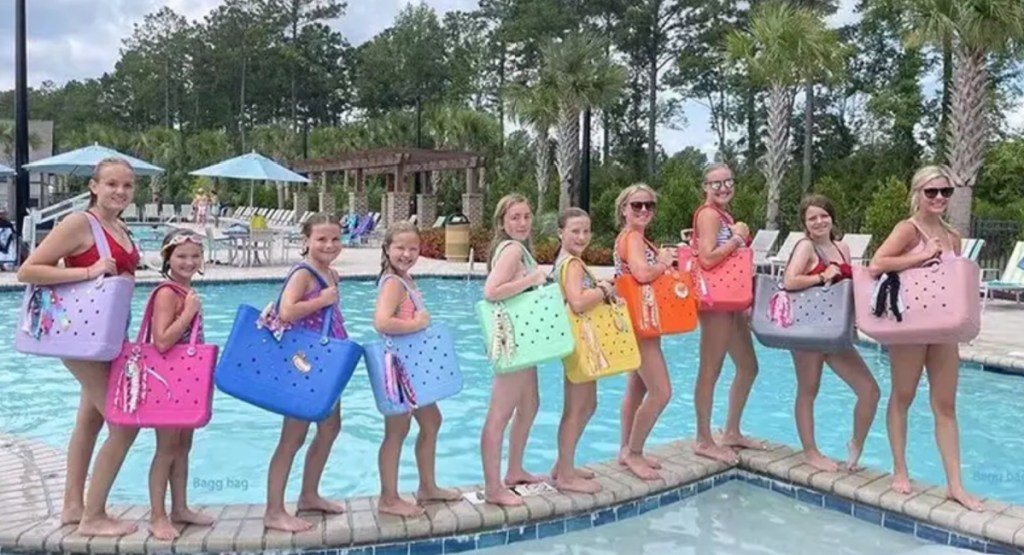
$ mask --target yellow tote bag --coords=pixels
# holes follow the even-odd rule
[[[562,361],[567,377],[571,383],[585,383],[609,376],[638,369],[641,361],[638,347],[627,307],[621,300],[616,297],[610,302],[604,302],[581,315],[576,313],[566,304],[571,332],[574,338],[574,351]],[[580,260],[575,257],[567,257],[561,264],[559,281],[564,293],[568,264],[573,260]],[[596,279],[584,263],[580,261],[590,279],[596,283]]]

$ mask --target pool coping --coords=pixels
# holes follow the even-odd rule
[[[676,441],[648,451],[663,464],[662,480],[642,482],[612,460],[590,465],[604,489],[596,495],[551,493],[524,498],[525,505],[514,508],[472,504],[466,501],[429,504],[425,517],[410,519],[377,514],[374,495],[346,499],[346,512],[340,515],[300,514],[315,524],[314,530],[298,534],[263,531],[261,504],[202,507],[218,519],[213,527],[180,526],[181,536],[172,542],[159,542],[149,537],[146,506],[113,507],[110,514],[139,521],[140,531],[121,538],[90,538],[73,535],[74,526],[60,526],[58,512],[50,505],[47,514],[19,522],[16,515],[7,515],[0,527],[0,553],[36,553],[49,552],[111,554],[222,553],[259,552],[319,555],[454,553],[566,533],[622,520],[686,498],[731,480],[740,480],[822,508],[833,510],[930,541],[984,552],[1024,554],[1024,507],[986,500],[986,511],[973,513],[944,498],[944,489],[915,482],[912,495],[899,495],[889,490],[891,475],[874,470],[834,473],[822,472],[804,463],[801,452],[777,443],[769,443],[766,450],[740,450],[740,464],[731,466],[695,455],[692,441]],[[461,492],[478,491],[479,485],[458,488]]]

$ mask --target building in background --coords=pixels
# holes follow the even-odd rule
[[[49,157],[54,154],[54,121],[30,120],[29,125],[30,146],[29,161],[31,162]],[[35,173],[30,175],[30,195],[29,208],[37,208],[46,206],[51,203],[52,186],[53,176]],[[14,120],[0,120],[0,162],[14,168]],[[7,178],[0,177],[0,206],[13,211],[13,196],[15,178],[12,176]],[[5,132],[10,128],[10,136]]]

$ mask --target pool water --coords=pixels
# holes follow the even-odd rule
[[[167,232],[172,228],[164,224],[129,224],[133,239],[140,250],[144,252],[155,252],[159,251],[162,241]]]
[[[733,481],[669,506],[612,524],[544,539],[481,550],[481,555],[595,555],[618,554],[685,555],[698,553],[704,555],[792,555],[807,554],[878,555],[940,555],[969,553],[962,549],[931,544],[910,535],[887,529],[839,513],[808,505],[761,488]]]
[[[461,485],[483,482],[478,441],[490,395],[491,376],[473,306],[482,296],[481,281],[422,279],[418,281],[434,319],[453,328],[465,382],[462,393],[439,404],[445,420],[439,437],[437,472],[441,485]],[[965,368],[961,373],[958,401],[964,478],[969,489],[985,496],[1024,505],[1024,461],[1011,455],[1024,452],[1024,411],[1019,410],[1021,378]],[[266,470],[280,433],[281,418],[217,392],[211,424],[196,433],[190,468],[190,496],[203,503],[260,503],[265,501]],[[62,450],[66,448],[78,402],[78,385],[57,360],[16,354],[11,347],[21,293],[0,292],[0,334],[8,343],[7,354],[0,358],[0,431],[35,438]],[[335,445],[323,479],[322,493],[337,497],[378,493],[377,451],[384,432],[362,363],[342,397],[342,433]],[[744,432],[799,447],[793,417],[795,378],[789,353],[758,346],[760,372],[744,416]],[[651,445],[695,436],[693,390],[698,358],[698,332],[664,339],[663,345],[673,382],[673,399],[650,436]],[[541,406],[525,455],[528,471],[548,473],[556,455],[556,433],[562,407],[562,372],[560,363],[542,365],[539,371]],[[240,302],[261,308],[278,294],[278,283],[200,285],[208,340],[223,345]],[[577,460],[581,464],[613,458],[619,447],[619,411],[626,378],[618,376],[599,382],[598,408],[580,443]],[[843,457],[851,429],[853,394],[834,374],[826,371],[816,407],[817,437],[820,448],[833,457]],[[933,433],[926,379],[911,410],[908,453],[913,478],[935,484],[945,483]],[[147,475],[154,446],[154,433],[142,431],[111,494],[115,502],[147,503]],[[862,351],[884,394],[861,463],[880,469],[892,468],[885,426],[885,410],[890,382],[887,358],[868,348]],[[352,280],[341,283],[341,297],[348,330],[356,341],[372,340],[371,320],[375,296],[374,282]],[[413,450],[415,425],[403,452],[399,485],[403,491],[415,491],[417,479]],[[729,361],[716,391],[713,425],[723,426],[733,369]],[[133,298],[132,337],[151,287],[138,287]],[[287,497],[297,497],[302,467],[301,457],[293,467]]]

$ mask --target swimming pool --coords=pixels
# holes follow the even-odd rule
[[[736,481],[732,481],[677,503],[611,524],[533,541],[480,550],[480,555],[534,555],[654,553],[661,555],[680,555],[698,553],[741,555],[784,555],[825,553],[847,555],[942,555],[968,552],[957,548],[931,544],[911,535],[891,530],[818,507],[812,507],[788,497]]]
[[[438,471],[441,484],[460,485],[482,482],[478,437],[489,398],[490,374],[473,308],[482,290],[480,281],[421,279],[419,284],[435,319],[449,324],[455,333],[466,384],[461,394],[440,404],[445,419],[438,445]],[[966,369],[962,372],[958,399],[964,474],[968,487],[982,495],[1020,504],[1024,503],[1024,463],[1009,454],[1024,452],[1024,411],[1019,411],[1020,378]],[[199,503],[261,503],[265,498],[266,468],[279,434],[281,419],[217,392],[212,423],[196,435],[190,474],[191,497]],[[78,395],[77,384],[56,360],[24,356],[10,349],[21,293],[0,293],[0,334],[8,343],[7,356],[0,357],[0,430],[37,439],[64,450],[72,427]],[[379,488],[376,465],[377,450],[384,431],[362,364],[342,398],[343,426],[323,480],[323,492],[336,497],[375,494]],[[757,347],[761,371],[745,414],[744,429],[747,433],[795,446],[799,444],[792,416],[795,380],[789,353]],[[698,358],[696,333],[667,338],[664,343],[674,387],[673,400],[651,435],[652,444],[694,436],[693,387]],[[540,368],[541,408],[525,455],[528,470],[545,474],[554,463],[556,432],[562,405],[561,364],[549,364]],[[199,290],[205,306],[207,339],[223,345],[239,302],[261,307],[277,294],[277,283],[202,285]],[[625,378],[615,377],[600,382],[598,409],[581,442],[577,459],[581,464],[615,457],[619,442],[619,410]],[[832,373],[825,373],[816,409],[819,447],[830,456],[844,456],[851,425],[852,392]],[[945,482],[933,436],[933,422],[928,405],[927,383],[923,379],[920,393],[911,413],[908,453],[913,478],[936,484]],[[153,433],[143,431],[115,485],[112,501],[124,503],[147,503],[146,478],[154,446]],[[862,352],[882,386],[883,400],[861,462],[877,469],[892,468],[884,422],[889,383],[888,362],[871,348]],[[368,341],[375,291],[371,281],[345,281],[340,289],[348,329],[356,341]],[[399,485],[405,492],[416,488],[413,429],[404,450]],[[715,398],[715,425],[724,423],[727,392],[733,370],[728,364]],[[133,299],[133,335],[149,288],[139,286]],[[297,495],[302,464],[295,464],[289,485],[289,499]]]
[[[158,252],[165,234],[172,228],[164,224],[150,224],[137,223],[133,224],[129,224],[129,228],[139,249],[145,252]]]

